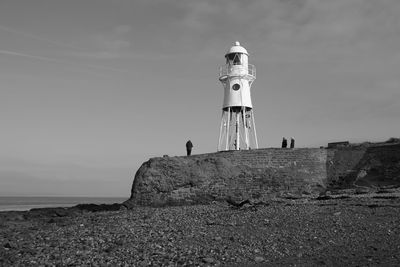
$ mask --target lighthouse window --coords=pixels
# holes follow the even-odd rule
[[[236,85],[235,83],[232,87],[232,89],[236,91],[240,89],[240,85],[236,83]]]
[[[235,56],[233,62],[234,65],[240,65],[241,63],[241,54],[235,54]]]
[[[241,63],[241,53],[232,53],[227,55],[227,59],[228,63],[235,65],[240,65]]]

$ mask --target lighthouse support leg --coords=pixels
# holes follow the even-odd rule
[[[225,150],[229,150],[229,139],[230,123],[230,115],[231,111],[229,106],[228,111],[228,115],[227,113],[228,117],[226,127],[226,138],[225,143],[226,141]]]
[[[221,144],[223,132],[224,124],[225,120],[224,119],[224,113],[226,112],[222,111],[221,120],[220,131],[218,144],[217,149],[217,151],[223,150],[221,148]]]
[[[244,107],[242,107],[242,116],[243,124],[245,139],[245,148],[246,150],[249,149],[248,131],[247,127],[246,118],[246,108]]]
[[[235,114],[236,112],[236,150],[240,150],[240,111],[236,111]]]
[[[258,143],[256,129],[255,120],[253,110],[251,110],[251,116],[253,127],[254,136],[255,140],[256,149],[258,149]]]

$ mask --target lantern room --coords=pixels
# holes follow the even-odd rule
[[[226,64],[232,66],[237,65],[246,66],[248,62],[248,54],[247,50],[243,47],[241,46],[239,42],[235,42],[234,46],[232,46],[226,54],[225,56],[226,60]]]

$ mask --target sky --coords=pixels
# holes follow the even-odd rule
[[[224,54],[238,40],[250,52],[249,62],[257,67],[257,78],[252,87],[252,96],[259,147],[279,147],[283,137],[295,137],[297,147],[318,147],[334,141],[384,141],[391,137],[399,137],[400,129],[400,0],[218,0],[152,0],[0,0],[0,196],[18,195],[55,196],[105,196],[128,197],[136,170],[151,157],[185,155],[185,142],[189,139],[194,143],[193,154],[216,152],[217,147],[224,89],[218,80],[218,68],[224,64]]]

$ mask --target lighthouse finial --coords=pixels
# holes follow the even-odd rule
[[[235,46],[240,46],[240,42],[238,41],[236,41],[235,44]]]

